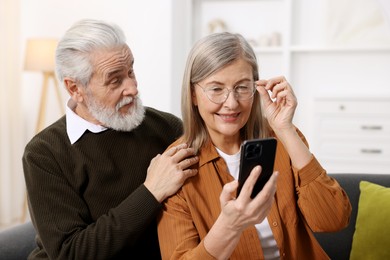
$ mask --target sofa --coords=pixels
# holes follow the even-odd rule
[[[35,240],[35,231],[33,226],[31,222],[28,222],[21,224],[5,229],[0,232],[0,259],[9,260],[19,260],[26,259],[30,252],[36,247]]]
[[[341,231],[332,233],[316,233],[314,234],[331,259],[340,260],[349,259],[352,246],[352,241],[355,230],[355,226],[356,222],[360,192],[359,185],[360,181],[364,180],[370,182],[376,183],[383,186],[390,187],[390,174],[328,174],[336,179],[337,179],[348,195],[352,205],[352,212],[349,226]],[[27,222],[0,232],[0,259],[14,260],[25,259],[35,246],[34,237],[35,239],[35,232],[31,222]]]
[[[352,211],[350,221],[348,227],[338,232],[330,233],[316,233],[314,234],[331,259],[338,260],[346,260],[350,259],[350,252],[351,254],[353,236],[355,232],[355,227],[357,218],[360,192],[359,185],[362,180],[378,184],[386,187],[390,187],[390,174],[328,174],[335,178],[343,188],[348,195],[352,206]],[[390,226],[386,228],[390,230]],[[369,259],[377,259],[372,257]],[[390,249],[390,244],[388,248]],[[389,214],[388,218],[390,218]]]

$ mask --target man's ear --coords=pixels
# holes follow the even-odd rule
[[[83,90],[75,80],[71,78],[65,77],[64,80],[64,84],[66,88],[66,89],[71,97],[75,102],[82,102],[83,100]]]

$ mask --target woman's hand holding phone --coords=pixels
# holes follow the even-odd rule
[[[220,196],[220,200],[222,212],[219,221],[222,221],[224,227],[230,228],[240,232],[249,226],[261,223],[268,214],[271,208],[276,190],[276,184],[278,175],[278,171],[272,174],[269,180],[265,185],[260,193],[256,195],[253,199],[250,197],[254,186],[258,178],[261,174],[261,166],[256,166],[251,172],[241,190],[240,194],[236,199],[234,195],[238,186],[238,182],[236,180],[225,185]]]

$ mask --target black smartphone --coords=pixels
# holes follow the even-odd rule
[[[254,198],[262,189],[273,173],[277,142],[275,138],[268,138],[264,139],[259,139],[247,140],[242,144],[241,149],[241,155],[239,173],[239,186],[237,192],[237,197],[250,173],[255,166],[260,165],[262,169],[261,173],[252,191],[251,198]]]

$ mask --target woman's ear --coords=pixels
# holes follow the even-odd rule
[[[191,88],[191,96],[193,105],[196,106],[198,105],[197,102],[198,104],[196,95],[195,91],[195,88]]]
[[[79,85],[75,80],[71,78],[65,77],[64,80],[64,84],[66,88],[66,89],[73,100],[78,103],[83,101],[83,88],[79,87]]]

